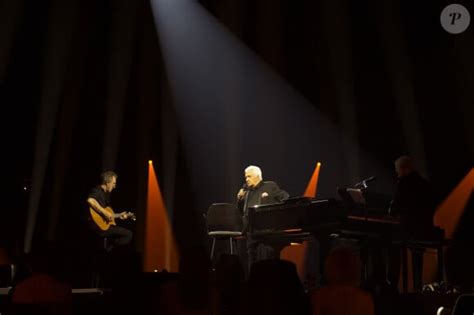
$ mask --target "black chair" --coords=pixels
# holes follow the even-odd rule
[[[208,232],[208,236],[212,238],[212,242],[210,258],[213,259],[216,240],[219,239],[228,239],[230,246],[230,254],[234,254],[234,243],[237,238],[241,238],[243,234],[242,231],[243,224],[242,223],[242,217],[240,212],[235,204],[221,203],[214,203],[208,209],[206,217],[206,223]]]

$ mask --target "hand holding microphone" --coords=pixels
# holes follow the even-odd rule
[[[246,183],[244,183],[242,188],[239,191],[237,195],[238,200],[239,200],[243,199],[248,189],[248,187]]]

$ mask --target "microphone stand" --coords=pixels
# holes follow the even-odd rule
[[[247,215],[248,215],[248,208],[247,210],[248,199],[249,191],[247,190],[245,190],[245,195],[244,199],[243,212],[244,216]]]
[[[362,194],[364,190],[368,188],[366,181],[367,180],[364,180],[354,185],[356,188],[360,189],[360,190]],[[366,203],[364,203],[363,208],[364,217],[366,222],[368,221],[368,209]]]
[[[362,253],[361,253],[363,264],[363,276],[365,282],[369,277],[368,263],[369,255],[369,248],[368,250],[369,242],[369,237],[368,235],[362,238],[363,242],[361,249],[362,249]],[[362,181],[354,185],[355,188],[360,190],[362,194],[362,192],[368,187],[365,180]],[[364,203],[363,206],[363,211],[364,223],[365,221],[368,225],[368,211],[366,203]]]
[[[248,202],[249,190],[247,189],[246,188],[245,193],[244,202],[242,211],[243,209],[244,227],[243,229],[246,233],[248,229],[249,224],[250,226],[250,221],[249,214],[247,206]]]

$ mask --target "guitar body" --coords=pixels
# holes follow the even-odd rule
[[[89,208],[91,216],[92,219],[95,223],[101,230],[105,231],[109,229],[111,225],[116,225],[115,219],[116,215],[112,209],[113,208],[107,207],[105,209],[108,213],[112,214],[114,218],[113,217],[112,221],[107,221],[102,215],[97,212],[91,207]]]

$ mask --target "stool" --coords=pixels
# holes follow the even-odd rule
[[[444,258],[444,247],[449,245],[453,242],[448,239],[441,239],[439,240],[405,240],[400,243],[402,251],[402,268],[403,290],[404,294],[408,292],[408,260],[407,249],[435,249],[437,252],[437,277],[439,282],[445,281]]]
[[[239,210],[235,204],[221,203],[214,203],[208,209],[206,217],[206,223],[208,232],[208,236],[212,238],[212,244],[210,256],[212,262],[214,256],[215,244],[217,239],[228,239],[230,246],[230,253],[234,255],[234,242],[236,238],[242,237],[242,217]]]
[[[213,239],[212,242],[211,252],[210,257],[212,262],[213,258],[215,246],[215,243],[217,239],[228,239],[230,244],[230,254],[233,255],[234,253],[234,242],[237,237],[241,237],[242,236],[242,232],[230,231],[211,231],[207,234]]]
[[[95,258],[98,258],[98,267],[93,278],[92,288],[104,288],[105,284],[104,275],[108,265],[109,259],[109,254],[112,248],[112,240],[107,237],[102,237],[101,239],[102,245],[98,254]]]

